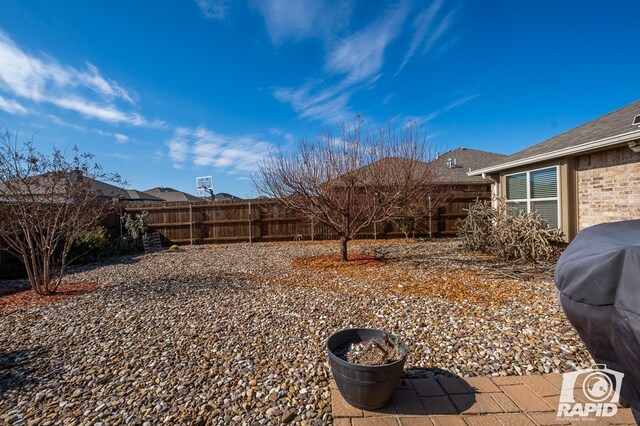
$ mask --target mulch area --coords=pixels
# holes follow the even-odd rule
[[[17,291],[8,294],[0,295],[0,308],[8,309],[23,308],[38,305],[45,305],[55,303],[95,291],[99,287],[95,282],[84,282],[63,283],[59,286],[57,292],[52,295],[39,295],[32,290],[22,288]]]
[[[329,269],[333,270],[338,269],[344,269],[378,267],[383,265],[387,262],[382,259],[361,253],[349,253],[347,262],[342,261],[339,255],[332,256],[330,255],[325,255],[294,257],[292,260],[292,266],[297,269]]]

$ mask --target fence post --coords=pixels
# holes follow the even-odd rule
[[[193,204],[189,203],[189,213],[190,231],[190,245],[193,246],[193,224],[192,209],[192,205]]]
[[[432,213],[431,208],[432,206],[431,201],[431,197],[429,194],[428,198],[429,220],[429,238],[432,238]]]
[[[248,201],[248,213],[249,231],[249,242],[252,243],[252,227],[251,208],[251,201]]]
[[[375,222],[373,223],[374,227],[374,240],[377,240],[377,222]]]
[[[312,216],[311,221],[311,241],[314,241],[315,232],[314,225],[314,220]]]
[[[119,227],[120,239],[122,239],[123,235],[123,225],[122,221],[123,211],[122,207],[120,207],[119,212]]]

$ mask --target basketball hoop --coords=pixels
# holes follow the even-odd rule
[[[214,200],[213,184],[213,180],[212,176],[205,176],[201,177],[196,177],[196,187],[198,192],[198,196],[205,198],[209,196],[211,197],[211,200]]]

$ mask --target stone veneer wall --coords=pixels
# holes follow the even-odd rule
[[[625,146],[624,147],[582,156],[578,158],[577,167],[578,202],[578,230],[597,224],[625,220],[640,218],[640,153],[635,153]]]

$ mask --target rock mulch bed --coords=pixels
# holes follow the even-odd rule
[[[486,256],[459,252],[456,240],[428,242],[353,242],[353,250],[374,255],[381,261],[354,267],[320,268],[293,266],[294,257],[336,255],[337,243],[270,243],[196,247],[119,259],[119,263],[91,265],[68,275],[68,282],[98,282],[101,286],[93,293],[56,304],[18,309],[0,309],[0,421],[19,424],[182,424],[270,424],[284,421],[302,424],[331,423],[330,375],[324,347],[327,336],[345,327],[380,327],[400,336],[409,346],[406,375],[426,377],[449,372],[462,376],[535,374],[567,371],[591,365],[590,358],[556,302],[549,266],[540,272],[528,266],[502,264]]]

